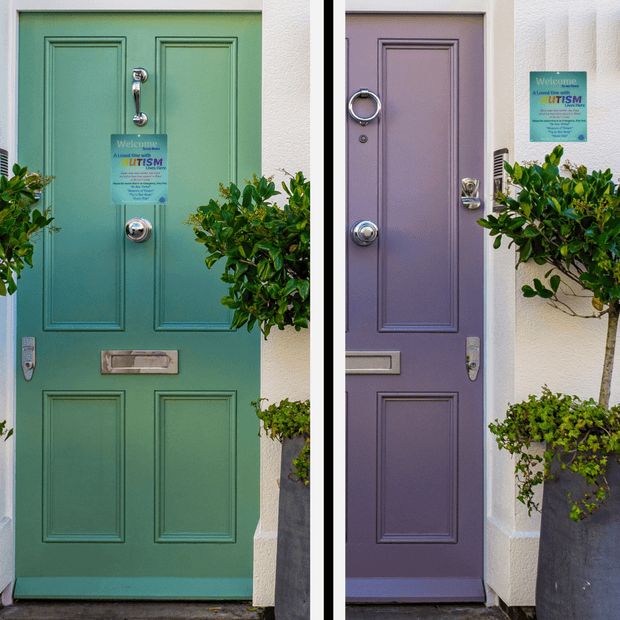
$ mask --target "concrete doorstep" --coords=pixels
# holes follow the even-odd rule
[[[0,609],[0,620],[181,620],[263,620],[265,609],[254,607],[249,601],[175,602],[128,601],[124,602],[89,601],[19,601],[14,604]]]
[[[346,611],[346,620],[508,620],[508,616],[498,607],[487,607],[483,604],[394,604],[390,605],[348,604]]]

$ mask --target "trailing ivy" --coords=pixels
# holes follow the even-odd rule
[[[594,513],[608,499],[610,490],[606,475],[606,469],[611,458],[620,463],[620,407],[616,406],[609,409],[596,403],[593,399],[583,401],[577,397],[553,393],[545,386],[541,397],[530,395],[527,401],[510,406],[504,421],[490,424],[489,428],[495,435],[499,447],[517,455],[515,470],[519,492],[518,499],[527,506],[529,515],[533,509],[540,510],[533,498],[535,486],[555,477],[551,474],[551,466],[556,457],[561,467],[583,477],[587,483],[594,486],[594,491],[579,498],[569,498],[571,520],[576,522]],[[543,456],[530,452],[532,442],[546,442],[546,447]],[[561,459],[561,454],[568,458]]]
[[[232,182],[228,187],[220,186],[221,203],[212,199],[189,218],[189,224],[193,225],[197,240],[207,247],[206,265],[210,269],[221,259],[226,258],[222,280],[230,285],[227,296],[221,299],[223,305],[234,310],[231,327],[236,328],[246,325],[250,332],[256,323],[266,338],[274,325],[283,330],[285,326],[292,326],[298,331],[309,325],[310,184],[300,171],[290,179],[289,185],[282,183],[288,202],[281,208],[270,199],[279,193],[271,179],[256,177],[241,190]]]
[[[291,401],[285,399],[262,410],[260,404],[264,399],[252,402],[256,410],[257,415],[263,422],[266,434],[273,440],[283,441],[283,439],[301,436],[305,438],[305,443],[299,455],[293,461],[294,475],[305,484],[309,484],[310,448],[310,405],[309,400],[301,401]]]

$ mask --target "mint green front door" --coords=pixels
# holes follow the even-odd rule
[[[241,182],[260,170],[260,14],[116,13],[112,14],[21,14],[19,76],[19,163],[56,177],[41,201],[52,209],[59,232],[42,234],[35,249],[35,268],[24,273],[18,293],[18,361],[23,337],[36,338],[36,368],[29,382],[18,367],[17,422],[16,597],[235,599],[251,597],[253,536],[258,520],[259,460],[258,422],[250,403],[259,396],[259,334],[229,330],[231,316],[219,301],[227,292],[217,267],[209,271],[204,264],[204,247],[194,242],[192,229],[182,223],[195,208],[217,195],[219,182]],[[110,138],[112,134],[168,135],[168,203],[153,205],[112,205],[110,195]],[[102,374],[102,351],[178,351],[178,374]],[[141,86],[141,110],[149,119],[142,128],[133,123],[132,69],[141,67],[149,76]],[[142,244],[126,238],[125,223],[134,217],[147,218],[153,225],[152,237]],[[130,364],[170,365],[163,354],[146,361],[129,355],[113,358],[114,369]]]

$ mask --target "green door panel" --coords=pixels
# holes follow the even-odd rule
[[[259,334],[230,330],[231,312],[219,302],[228,291],[217,269],[206,270],[202,245],[195,243],[192,228],[182,223],[195,208],[217,194],[219,183],[241,182],[260,170],[261,15],[248,13],[20,14],[19,107],[19,162],[54,178],[41,201],[52,210],[59,233],[43,232],[35,248],[35,268],[23,274],[18,295],[18,344],[24,336],[36,337],[36,368],[30,382],[18,371],[16,438],[16,598],[247,598],[251,596],[253,535],[258,521],[259,465],[258,422],[250,403],[259,397]],[[167,205],[110,205],[110,134],[168,134],[169,196]],[[179,374],[101,374],[101,350],[178,350]],[[145,127],[133,125],[132,68],[146,68],[149,77],[141,86],[141,109],[149,117]],[[132,217],[144,217],[153,223],[153,235],[140,245],[125,238],[124,223]]]

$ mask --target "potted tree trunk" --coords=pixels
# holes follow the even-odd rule
[[[511,181],[518,189],[516,199],[500,193],[494,198],[506,209],[478,221],[496,237],[494,247],[499,248],[504,236],[517,247],[519,265],[530,260],[549,267],[545,275],[522,287],[523,296],[544,298],[554,307],[575,317],[607,319],[607,335],[600,391],[598,401],[553,393],[545,387],[542,394],[509,407],[505,420],[489,425],[500,447],[518,455],[515,471],[519,488],[519,498],[531,511],[538,508],[534,500],[534,486],[544,483],[536,599],[538,620],[616,620],[620,604],[620,406],[609,407],[610,391],[620,307],[620,188],[613,183],[611,170],[590,172],[584,167],[565,164],[563,176],[558,166],[564,149],[558,145],[542,164],[505,166]],[[586,313],[575,309],[570,295],[589,295],[593,308]],[[530,450],[534,442],[544,442],[544,454]]]
[[[222,280],[230,285],[227,296],[222,299],[222,304],[234,310],[231,327],[247,326],[249,332],[257,324],[266,339],[274,325],[282,330],[289,325],[298,331],[308,327],[310,306],[309,299],[310,185],[301,172],[291,176],[289,185],[282,184],[288,202],[282,209],[269,200],[278,193],[271,179],[256,177],[241,190],[232,183],[227,187],[220,186],[222,202],[211,200],[189,219],[198,241],[205,244],[207,251],[206,264],[209,269],[221,259],[226,258]],[[262,410],[260,399],[253,404],[268,436],[282,442],[275,603],[275,617],[284,620],[309,620],[309,437],[309,401],[290,401],[285,399]]]

